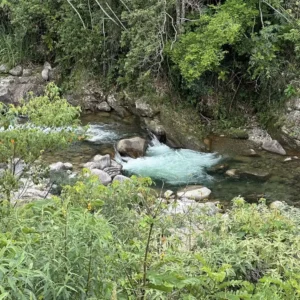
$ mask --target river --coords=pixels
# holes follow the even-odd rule
[[[224,137],[211,136],[211,152],[207,153],[198,152],[187,149],[173,149],[151,138],[146,129],[142,127],[138,118],[133,116],[123,119],[114,114],[104,113],[86,115],[82,117],[82,125],[89,125],[88,136],[87,140],[72,145],[67,151],[59,152],[46,158],[49,163],[58,161],[71,162],[74,166],[75,170],[79,170],[81,165],[90,160],[95,154],[110,154],[113,158],[115,154],[114,146],[120,139],[128,137],[139,136],[149,139],[150,143],[145,158],[131,159],[127,162],[123,162],[123,172],[127,175],[135,174],[141,176],[150,176],[156,184],[156,188],[162,188],[176,190],[181,187],[194,184],[203,185],[212,190],[211,199],[220,201],[226,204],[234,197],[240,195],[253,202],[262,197],[270,201],[280,200],[300,207],[300,160],[284,161],[286,157],[268,153],[255,147],[250,141],[231,139]],[[219,164],[226,164],[231,169],[247,170],[253,173],[269,173],[268,178],[261,179],[253,177],[231,178],[223,174],[208,174],[208,169]],[[259,156],[251,157],[244,154],[250,149],[254,149]],[[298,155],[291,152],[290,155]]]

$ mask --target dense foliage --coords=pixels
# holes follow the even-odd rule
[[[61,196],[45,201],[39,201],[14,209],[1,205],[0,266],[0,280],[1,299],[299,299],[300,288],[299,283],[300,270],[299,259],[299,210],[287,207],[284,211],[269,210],[263,202],[258,205],[249,205],[239,198],[234,200],[232,210],[225,215],[219,214],[214,217],[196,214],[192,212],[182,215],[169,215],[164,213],[166,205],[157,200],[148,186],[151,181],[137,178],[124,183],[113,183],[109,188],[99,184],[98,179],[83,175],[74,186],[66,186]]]
[[[213,95],[218,103],[211,115],[218,117],[226,116],[233,108],[245,110],[249,105],[260,111],[284,98],[284,90],[288,96],[297,92],[297,84],[293,81],[299,74],[299,19],[300,3],[295,0],[228,0],[224,1],[202,0],[166,0],[162,1],[124,0],[91,0],[85,1],[53,0],[49,1],[31,0],[0,0],[0,60],[11,65],[28,61],[43,62],[47,60],[60,64],[66,73],[83,66],[104,78],[111,84],[118,83],[124,86],[136,86],[142,92],[154,86],[160,87],[162,82],[169,82],[172,90],[177,90],[184,98],[196,105],[201,106],[207,97]]]

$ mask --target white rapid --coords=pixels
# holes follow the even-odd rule
[[[110,124],[91,124],[93,125],[89,125],[89,127],[86,133],[87,137],[86,140],[93,143],[97,144],[106,143],[112,142],[112,143],[122,136],[122,135],[116,132],[114,127]]]
[[[116,157],[120,163],[122,163],[124,171],[130,174],[134,174],[145,177],[151,177],[152,179],[160,181],[170,185],[183,185],[195,183],[203,183],[212,180],[212,177],[205,172],[205,168],[216,164],[221,158],[215,154],[211,153],[202,153],[186,149],[173,149],[164,144],[160,143],[157,139],[153,139],[150,146],[148,148],[145,157],[135,159]]]

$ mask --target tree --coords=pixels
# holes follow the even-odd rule
[[[7,106],[0,102],[0,129],[0,162],[5,166],[0,178],[0,192],[3,193],[1,199],[10,201],[12,193],[18,189],[22,184],[21,178],[29,176],[31,180],[35,177],[35,173],[40,170],[39,166],[34,166],[35,162],[46,152],[52,152],[70,145],[78,136],[73,129],[79,124],[79,120],[80,108],[70,106],[66,100],[59,97],[59,90],[52,82],[46,87],[44,96],[37,97],[31,96],[28,102],[24,102],[18,107],[11,105]],[[27,122],[20,122],[19,116],[27,117]]]

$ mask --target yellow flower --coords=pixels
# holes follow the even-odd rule
[[[92,206],[90,202],[89,202],[87,207],[88,211],[91,211],[92,210]]]

